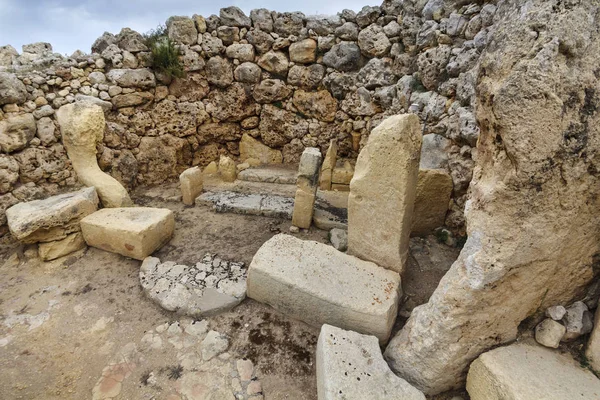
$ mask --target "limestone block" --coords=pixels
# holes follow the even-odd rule
[[[232,159],[226,156],[221,155],[219,161],[219,173],[224,182],[235,182],[237,175],[237,171],[235,163]]]
[[[335,400],[339,399],[350,400],[425,400],[423,393],[392,372],[382,356],[378,341],[376,337],[345,330],[326,324],[321,327],[316,353],[317,387],[318,400]]]
[[[535,331],[535,338],[538,343],[544,346],[557,349],[566,331],[566,327],[560,323],[555,321],[550,318],[547,318],[536,326]]]
[[[300,160],[298,173],[297,184],[298,188],[295,195],[294,206],[294,211],[292,217],[292,225],[306,229],[310,227],[314,210],[314,206],[322,156],[318,148],[306,148],[303,152]]]
[[[370,262],[364,261],[340,252],[328,245],[312,241],[304,241],[285,234],[280,234],[273,237],[262,246],[255,255],[248,270],[247,293],[248,297],[267,304],[287,315],[318,327],[325,323],[365,334],[375,335],[382,343],[389,337],[397,312],[398,300],[401,292],[399,275],[393,271],[386,270]]]
[[[594,323],[594,327],[590,336],[588,340],[587,346],[585,354],[589,361],[592,368],[597,371],[600,371],[600,312],[597,308],[595,315]]]
[[[350,186],[345,184],[341,184],[333,183],[331,189],[333,191],[345,192],[349,192],[350,190]]]
[[[258,159],[263,164],[281,164],[283,160],[281,151],[279,150],[272,149],[247,134],[243,134],[239,146],[240,154],[240,158],[243,162],[251,158]]]
[[[80,181],[87,186],[94,186],[102,203],[106,207],[118,207],[129,206],[133,204],[125,188],[115,179],[102,171],[98,165],[96,157],[96,145],[102,142],[105,126],[104,113],[100,107],[86,102],[78,102],[62,106],[56,113],[57,119],[60,126],[64,146]]]
[[[218,166],[216,162],[214,161],[212,161],[204,168],[203,173],[205,175],[213,175],[218,173]]]
[[[14,103],[19,104],[25,102],[27,98],[27,91],[25,85],[18,79],[16,75],[12,73],[4,72],[0,71],[0,106],[6,104],[10,104]]]
[[[338,147],[336,139],[331,139],[329,147],[323,160],[319,181],[319,188],[322,190],[331,190],[332,176],[333,170],[336,164],[337,158],[337,153]]]
[[[47,261],[55,259],[69,254],[86,247],[86,244],[80,231],[67,235],[67,237],[61,240],[43,243],[39,243],[38,250],[39,256],[42,260]]]
[[[583,335],[591,332],[593,327],[592,315],[589,311],[587,305],[581,301],[577,301],[570,306],[566,308],[566,313],[563,319],[566,327],[566,332],[563,338],[563,341],[571,341]]]
[[[443,226],[452,193],[453,185],[452,179],[449,173],[444,170],[436,169],[432,170],[420,169],[418,176],[418,181],[416,191],[416,198],[414,208],[411,235],[416,236],[422,236],[430,234],[437,228]]]
[[[317,42],[313,39],[308,38],[291,44],[289,50],[290,60],[293,62],[302,64],[311,63],[315,62],[316,58]]]
[[[144,69],[112,69],[106,74],[106,78],[112,83],[123,87],[142,88],[146,89],[156,87],[156,81],[155,76],[152,70],[146,68]]]
[[[0,148],[3,152],[10,153],[25,148],[35,136],[37,128],[35,120],[32,114],[21,114],[23,115],[12,116],[0,121]]]
[[[203,186],[203,174],[201,169],[197,166],[188,169],[181,173],[179,177],[181,187],[182,197],[183,203],[187,205],[193,205],[196,197],[202,192]]]
[[[354,174],[354,166],[347,160],[339,160],[336,166],[333,171],[332,176],[332,184],[338,184],[349,185],[351,181]]]
[[[85,240],[88,245],[136,259],[142,260],[167,243],[172,237],[175,223],[173,212],[167,209],[142,207],[129,207],[127,208],[106,208],[89,215],[81,220],[81,229]]]
[[[401,273],[407,257],[409,238],[416,192],[422,136],[418,117],[413,114],[390,116],[371,132],[367,144],[360,153],[356,163],[354,176],[351,182],[348,203],[348,213],[349,223],[348,227],[349,253],[374,262],[381,266]]]
[[[542,347],[523,344],[516,344],[505,347],[498,348],[483,354],[471,364],[467,379],[467,390],[472,400],[538,399],[551,400],[578,399],[587,400],[598,399],[600,395],[600,381],[588,370],[582,368],[569,356]]]
[[[74,192],[53,196],[43,200],[36,200],[24,203],[19,203],[7,209],[6,214],[10,231],[16,239],[25,243],[46,242],[64,239],[68,234],[79,230],[79,221],[84,217],[96,211],[98,206],[98,197],[94,188],[90,187]]]

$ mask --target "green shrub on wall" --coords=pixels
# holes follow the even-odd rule
[[[183,67],[179,59],[179,51],[175,44],[167,35],[165,26],[160,25],[155,29],[150,31],[144,35],[146,44],[151,52],[151,63],[154,70],[171,78],[180,78],[185,75]]]

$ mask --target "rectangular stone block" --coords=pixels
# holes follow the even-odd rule
[[[388,339],[397,314],[398,302],[401,292],[400,277],[396,272],[384,269],[372,263],[344,254],[327,245],[312,241],[304,241],[285,234],[279,234],[270,239],[258,250],[249,267],[247,284],[248,288],[247,296],[267,304],[287,315],[318,327],[327,324],[375,336],[383,343]]]
[[[348,232],[348,252],[363,259],[372,261],[381,266],[401,273],[407,258],[419,167],[422,137],[419,118],[413,114],[403,114],[387,118],[371,132],[367,144],[360,153],[356,163],[354,176],[350,184],[350,192],[348,200],[348,215],[349,219]]]
[[[483,354],[471,364],[468,374],[466,388],[472,400],[538,399],[551,400],[564,400],[568,399],[595,400],[600,398],[600,381],[591,371],[584,369],[571,357],[540,346],[523,344],[516,344],[498,348]]]
[[[182,200],[184,204],[189,205],[194,205],[195,200],[199,195],[202,191],[203,187],[203,176],[202,172],[200,168],[196,166],[197,167],[190,168],[181,173],[179,178],[181,187],[182,196]]]
[[[292,224],[300,228],[306,229],[310,228],[313,217],[316,195],[301,189],[297,189],[294,201],[294,206],[292,218]]]
[[[419,400],[425,400],[424,394],[404,380],[393,373],[383,358],[377,338],[373,336],[364,335],[325,324],[322,326],[318,341],[316,355],[317,383],[318,400],[325,400]]]
[[[432,233],[435,229],[444,225],[445,219],[453,189],[453,182],[449,173],[444,170],[436,169],[421,169],[419,172],[413,216],[411,235],[416,236],[424,236]]]
[[[294,212],[292,218],[293,225],[302,228],[308,229],[311,223],[314,210],[314,204],[318,183],[322,157],[318,148],[306,148],[303,152],[299,165],[297,183],[298,188],[295,195]]]
[[[319,188],[322,190],[331,190],[332,176],[333,170],[336,164],[338,147],[336,139],[332,139],[329,147],[323,160],[319,180]]]
[[[134,207],[114,208],[100,210],[82,219],[81,226],[84,239],[88,245],[136,259],[141,260],[150,255],[169,241],[173,234],[175,221],[172,210],[158,208]]]
[[[99,200],[94,186],[77,191],[53,196],[43,200],[36,200],[24,203],[19,203],[6,210],[6,215],[10,231],[16,239],[24,243],[48,242],[65,239],[69,234],[80,230],[79,223],[81,219],[97,210]]]

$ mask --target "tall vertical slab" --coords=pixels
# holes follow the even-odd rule
[[[390,116],[371,132],[367,144],[360,153],[356,164],[354,176],[350,184],[350,192],[348,200],[348,252],[365,260],[372,261],[381,266],[401,273],[407,257],[410,232],[417,185],[422,139],[419,118],[413,114]]]
[[[314,210],[314,206],[319,178],[319,171],[321,166],[322,156],[318,148],[306,148],[303,153],[299,165],[297,187],[292,218],[292,224],[297,227],[306,229],[310,227]]]

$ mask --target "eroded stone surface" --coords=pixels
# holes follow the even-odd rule
[[[332,400],[336,399],[355,400],[425,400],[425,395],[401,378],[394,375],[383,358],[377,338],[373,336],[364,335],[351,331],[347,331],[324,323],[321,329],[317,346],[317,387],[319,400]]]
[[[192,266],[180,265],[174,262],[160,262],[159,258],[149,257],[143,261],[140,271],[140,282],[147,296],[158,303],[167,310],[194,317],[213,315],[233,308],[245,298],[246,288],[246,271],[243,263],[230,262],[222,259],[213,254],[206,254],[201,261]]]

